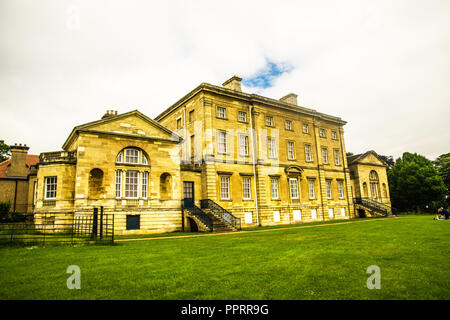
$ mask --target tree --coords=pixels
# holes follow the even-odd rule
[[[346,152],[346,156],[349,157],[347,156],[352,156],[355,155],[351,152]]]
[[[393,156],[391,156],[379,155],[379,156],[387,165],[387,170],[389,171],[391,169],[395,162],[393,158]]]
[[[402,157],[397,159],[395,163],[388,172],[388,178],[392,203],[394,207],[400,210],[414,210],[418,212],[424,210],[426,206],[438,201],[439,202],[443,201],[446,190],[445,184],[430,160],[421,155],[405,152]]]
[[[446,201],[445,205],[448,206],[450,205],[450,153],[446,153],[448,154],[443,154],[441,155],[433,162],[435,167],[436,168],[438,173],[442,178],[447,189],[446,196]]]
[[[0,162],[2,162],[10,158],[11,153],[10,150],[10,146],[6,145],[3,140],[0,140]]]

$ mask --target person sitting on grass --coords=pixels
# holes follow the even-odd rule
[[[433,219],[438,220],[448,220],[449,218],[449,212],[447,208],[445,208],[441,207],[440,209],[439,207],[438,213],[442,214],[441,215],[441,216],[438,215]]]

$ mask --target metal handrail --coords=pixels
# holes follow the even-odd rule
[[[234,229],[239,230],[241,229],[241,219],[236,217],[233,215],[228,211],[212,200],[210,199],[202,199],[201,201],[200,199],[201,208],[204,209],[209,209],[222,220],[226,223],[233,227]]]
[[[213,230],[213,219],[207,214],[205,212],[195,205],[193,205],[189,207],[184,207],[182,208],[187,210],[194,216],[199,220],[212,232]]]
[[[375,201],[372,199],[365,197],[357,197],[359,198],[354,198],[354,203],[356,204],[360,204],[375,211],[383,213],[387,215],[392,212],[392,207],[382,203]]]

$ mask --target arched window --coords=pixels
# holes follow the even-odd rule
[[[367,184],[365,181],[363,184],[363,197],[368,197],[368,191]]]
[[[369,177],[371,181],[370,182],[371,191],[371,195],[373,199],[376,199],[380,197],[380,191],[378,179],[378,175],[376,171],[374,170],[373,169],[370,173]]]
[[[160,177],[160,198],[163,199],[171,199],[172,193],[172,179],[170,174],[168,173],[163,173]]]
[[[149,163],[147,156],[145,152],[137,148],[135,148],[129,147],[131,148],[126,148],[120,151],[116,158],[116,163],[120,164],[124,163],[125,164],[137,164],[148,165]]]
[[[99,197],[103,194],[104,190],[103,183],[103,178],[104,174],[102,170],[97,168],[95,168],[90,171],[89,178],[89,197],[91,198],[95,198]]]
[[[370,173],[369,178],[370,176],[370,180],[378,180],[378,175],[376,171],[372,170]]]

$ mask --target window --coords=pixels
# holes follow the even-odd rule
[[[143,172],[142,175],[142,198],[146,199],[148,194],[148,172]]]
[[[317,219],[317,209],[312,209],[311,212],[311,217],[313,220]]]
[[[273,216],[274,222],[280,222],[280,211],[273,211]]]
[[[140,228],[140,215],[127,215],[126,218],[126,229],[129,230],[139,230]]]
[[[346,215],[345,210],[345,208],[341,208],[340,211],[341,209],[341,216],[345,217],[344,216]]]
[[[344,192],[343,183],[342,181],[338,181],[338,189],[339,199],[343,199],[344,197]]]
[[[334,216],[333,208],[329,208],[328,210],[329,216],[329,218],[333,218]]]
[[[271,189],[272,199],[276,200],[279,199],[279,180],[276,178],[271,178]]]
[[[322,148],[322,152],[323,162],[324,164],[328,164],[328,159],[327,148]]]
[[[222,107],[217,107],[217,117],[222,119],[226,119],[226,109]]]
[[[116,173],[116,198],[120,198],[121,197],[121,193],[122,177],[122,170],[117,170]]]
[[[327,199],[332,199],[332,193],[331,180],[327,180],[326,183]]]
[[[138,184],[139,178],[139,172],[137,171],[126,171],[125,176],[125,197],[128,198],[134,198],[134,199],[138,198],[138,190],[139,182]]]
[[[311,199],[315,199],[315,184],[314,180],[310,180],[308,181],[309,191],[309,198]]]
[[[219,130],[218,133],[218,152],[221,153],[226,153],[227,151],[227,135],[225,131]]]
[[[273,127],[273,117],[271,116],[266,116],[266,126]]]
[[[335,140],[337,140],[337,132],[336,131],[332,131],[331,134],[331,138]]]
[[[289,181],[290,187],[290,191],[291,199],[299,199],[298,186],[298,179],[296,178],[290,178]]]
[[[287,149],[288,153],[288,160],[295,160],[294,143],[295,142],[290,141],[289,140],[287,144],[288,150]]]
[[[319,136],[323,138],[326,138],[326,133],[325,129],[321,128],[319,130]]]
[[[335,165],[338,165],[336,166],[340,165],[339,149],[334,149],[334,153]]]
[[[309,132],[309,125],[307,124],[303,124],[303,133],[304,133],[308,134]]]
[[[301,210],[293,210],[293,217],[294,221],[298,221],[301,220]]]
[[[370,173],[370,180],[378,180],[378,176],[376,172],[377,171],[372,170]]]
[[[56,199],[57,183],[57,177],[45,177],[45,195],[44,199],[47,200]]]
[[[251,178],[249,177],[243,177],[243,199],[246,200],[250,200],[251,198]]]
[[[268,137],[268,157],[271,158],[275,158],[277,157],[276,148],[276,143],[275,138],[272,137]]]
[[[188,115],[189,117],[188,116],[189,122],[192,122],[194,119],[194,110],[190,110]]]
[[[372,196],[375,200],[377,197],[378,192],[377,191],[377,183],[371,183],[372,195]]]
[[[221,199],[224,200],[229,200],[230,198],[230,178],[228,177],[221,177]]]
[[[127,148],[121,151],[120,151],[116,158],[116,163],[138,164],[142,164],[146,165],[148,164],[148,160],[146,155],[141,151],[137,149],[131,148]]]
[[[252,221],[252,212],[245,212],[245,224],[250,224],[254,223]]]
[[[177,121],[177,129],[180,129],[182,127],[181,122],[181,118],[178,118]]]
[[[247,122],[247,113],[243,111],[238,111],[238,121],[241,122]]]
[[[292,121],[290,120],[286,120],[285,123],[285,129],[288,130],[292,130]]]
[[[305,146],[305,154],[306,162],[312,162],[312,156],[311,149],[311,145],[307,144]]]
[[[240,155],[243,156],[247,156],[249,155],[248,148],[248,138],[250,138],[246,135],[240,135],[239,140],[240,138]]]

